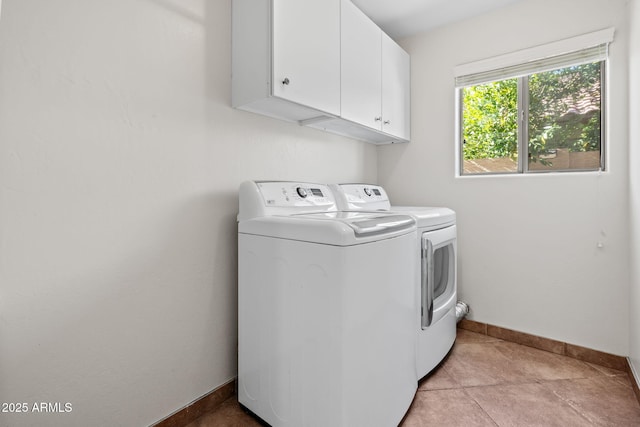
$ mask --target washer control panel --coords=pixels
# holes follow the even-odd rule
[[[333,193],[328,185],[314,183],[279,181],[246,181],[240,185],[239,202],[239,220],[251,217],[255,217],[275,215],[289,215],[298,213],[321,212],[337,211],[337,204]]]
[[[274,207],[316,206],[321,207],[334,205],[335,201],[332,193],[328,186],[321,184],[290,182],[257,182],[257,187],[264,201],[265,206]]]

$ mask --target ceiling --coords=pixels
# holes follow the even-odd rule
[[[423,32],[440,26],[458,21],[515,3],[522,0],[352,0],[356,5],[388,34],[395,39]]]

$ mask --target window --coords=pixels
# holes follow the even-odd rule
[[[603,113],[605,89],[604,80],[608,42],[613,36],[613,29],[593,34],[608,41],[598,42],[595,46],[555,55],[554,50],[566,50],[567,41],[532,49],[475,64],[467,64],[456,71],[456,84],[460,101],[459,117],[460,175],[511,173],[526,173],[604,170],[604,138]],[[569,40],[572,44],[595,39],[592,34]],[[539,55],[546,50],[552,52],[544,54],[543,59],[523,60],[527,55]],[[469,73],[471,67],[481,70]]]

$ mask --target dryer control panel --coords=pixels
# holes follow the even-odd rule
[[[372,211],[377,210],[388,211],[390,208],[390,202],[386,192],[383,187],[371,184],[335,184],[330,186],[334,191],[338,205],[339,210],[365,210]]]
[[[331,212],[337,210],[337,204],[333,193],[328,185],[315,183],[280,181],[246,181],[240,185],[239,200],[239,209],[238,220],[265,216],[320,212]]]

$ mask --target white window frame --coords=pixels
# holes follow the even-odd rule
[[[527,76],[564,67],[596,62],[602,62],[601,79],[601,122],[600,171],[605,169],[606,88],[606,64],[608,57],[608,46],[614,40],[615,28],[606,29],[551,43],[530,48],[491,58],[456,66],[454,70],[456,93],[456,142],[457,176],[514,175],[528,174],[528,144],[523,142],[528,140],[526,129],[522,124],[528,122],[528,108],[522,108],[528,101],[528,94],[526,88]],[[462,88],[511,78],[519,78],[518,91],[518,171],[505,173],[499,172],[490,172],[478,174],[463,174],[464,153],[463,148],[463,130],[462,115],[463,111]],[[580,170],[553,170],[546,173],[580,172]]]

